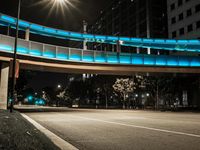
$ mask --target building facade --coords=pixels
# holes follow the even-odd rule
[[[100,15],[94,24],[89,26],[88,33],[104,35],[122,36],[146,38],[167,38],[167,4],[166,0],[114,0],[102,11],[101,11]],[[112,51],[116,50],[116,46],[112,46],[103,44],[99,44],[89,44],[89,48],[92,49],[103,50],[108,51],[112,50]],[[132,51],[140,53],[147,53],[147,49],[140,49],[140,50],[133,48],[122,47],[122,51]],[[156,52],[156,50],[151,52],[152,53]]]
[[[168,32],[169,38],[178,39],[200,39],[200,1],[198,0],[167,0],[168,14]]]

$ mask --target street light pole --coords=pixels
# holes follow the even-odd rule
[[[18,39],[18,34],[19,24],[20,12],[21,4],[21,0],[18,0],[18,8],[16,24],[16,33],[14,47],[13,61],[12,64],[12,86],[11,93],[12,99],[10,107],[10,111],[12,114],[13,109],[13,105],[15,98],[15,86],[16,82],[14,81],[16,81],[15,77],[16,67],[17,51]]]

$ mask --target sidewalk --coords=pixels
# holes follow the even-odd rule
[[[14,111],[11,115],[8,111],[0,110],[0,150],[59,150],[59,148],[54,145],[45,135],[38,130],[31,124],[22,117],[19,112]]]

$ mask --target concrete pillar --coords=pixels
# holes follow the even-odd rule
[[[7,109],[7,105],[8,93],[8,88],[9,72],[9,64],[7,63],[3,63],[1,64],[0,77],[0,109],[5,109],[3,110]]]
[[[28,27],[25,32],[25,40],[28,41],[29,41],[30,37],[30,29]]]

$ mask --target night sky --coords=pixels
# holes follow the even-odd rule
[[[41,4],[37,4],[43,0],[22,0],[21,14],[20,17],[21,19],[42,25],[66,30],[75,31],[80,31],[82,26],[82,21],[85,20],[90,24],[94,23],[98,16],[100,11],[104,9],[106,5],[112,1],[108,0],[70,0],[75,6],[69,6],[67,10],[66,8],[63,15],[61,10],[54,9],[49,15],[50,7],[47,7],[48,2]],[[37,72],[29,81],[29,86],[33,88],[37,91],[41,89],[46,86],[50,86],[54,87],[58,84],[65,84],[66,74],[48,73]],[[16,17],[17,15],[17,4],[18,0],[0,0],[0,12],[9,15]],[[43,42],[55,44],[64,46],[65,40],[54,39],[45,37],[42,37]],[[31,40],[39,39],[31,34]],[[46,0],[49,1],[51,0]]]
[[[75,6],[69,6],[69,8],[64,10],[66,12],[62,15],[61,10],[55,10],[57,9],[52,10],[52,13],[51,13],[48,18],[48,14],[50,11],[50,7],[47,7],[48,2],[41,4],[37,4],[43,0],[22,0],[21,15],[21,19],[22,19],[39,24],[57,28],[74,31],[79,31],[82,25],[82,21],[85,20],[90,24],[91,24],[96,20],[98,15],[110,1],[111,0],[69,0]],[[19,0],[0,0],[0,12],[10,15],[15,16],[17,15],[17,1]],[[48,1],[52,1],[50,0],[45,0]]]

